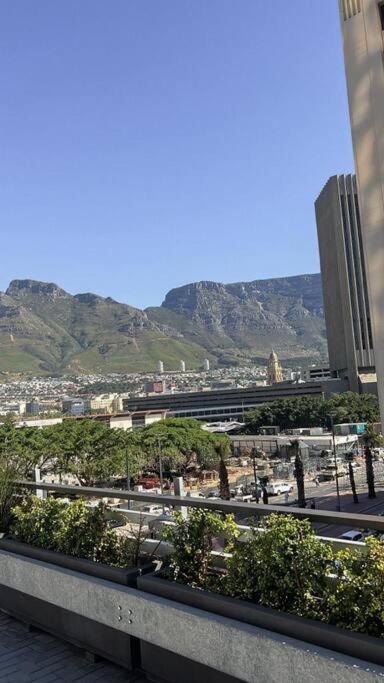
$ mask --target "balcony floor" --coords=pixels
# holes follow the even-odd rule
[[[94,663],[88,663],[85,659],[85,654],[68,644],[46,633],[37,630],[29,631],[24,624],[0,612],[0,681],[10,683],[29,683],[35,681],[39,683],[53,683],[59,681],[80,681],[85,683],[104,682],[112,683],[126,681],[144,681],[147,679],[138,677],[104,660]]]

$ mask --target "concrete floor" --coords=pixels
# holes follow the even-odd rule
[[[53,683],[57,681],[79,681],[86,683],[93,683],[97,681],[105,683],[112,683],[126,681],[146,681],[143,677],[138,677],[104,660],[94,663],[88,663],[83,652],[62,641],[46,633],[37,630],[29,631],[24,624],[0,612],[0,681],[10,683],[29,683],[35,681],[39,683]]]

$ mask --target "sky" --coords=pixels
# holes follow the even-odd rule
[[[74,0],[3,0],[0,6],[0,254],[0,291],[4,291],[12,278],[28,278],[55,282],[71,293],[90,291],[140,307],[160,304],[168,290],[199,279],[232,282],[316,272],[319,268],[316,228],[313,203],[330,175],[353,171],[353,166],[337,0]]]

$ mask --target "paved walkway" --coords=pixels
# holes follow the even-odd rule
[[[64,642],[59,640],[48,634],[38,630],[28,631],[25,625],[0,612],[0,683],[30,683],[35,681],[39,683],[54,683],[58,681],[80,681],[84,683],[112,683],[126,681],[143,681],[146,679],[135,676],[104,660],[94,664],[87,663],[82,652]]]

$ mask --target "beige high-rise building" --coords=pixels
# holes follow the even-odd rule
[[[352,136],[361,213],[362,236],[365,254],[378,387],[382,421],[384,426],[384,58],[384,0],[339,0]]]
[[[273,349],[269,357],[268,368],[268,384],[278,383],[283,381],[283,376],[282,367],[280,363],[279,358]]]
[[[357,392],[366,391],[375,391],[375,366],[365,260],[362,239],[362,230],[356,180],[355,175],[340,175],[331,177],[326,184],[315,203],[326,325],[330,368],[331,376],[346,379],[350,390]]]

